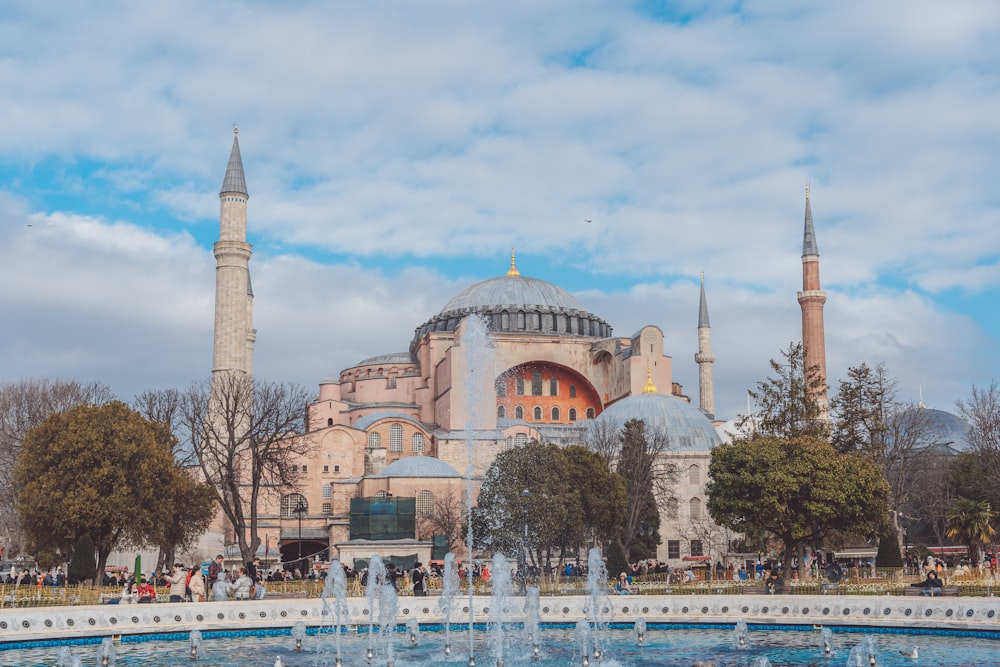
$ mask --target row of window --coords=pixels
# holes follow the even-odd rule
[[[402,452],[403,448],[403,429],[401,425],[397,424],[391,424],[389,431],[389,452]],[[422,454],[424,451],[424,436],[420,433],[414,433],[411,437],[411,452],[415,454]],[[381,434],[373,431],[368,433],[368,448],[373,449],[381,447]]]
[[[561,409],[557,406],[553,406],[550,411],[551,421],[560,421],[561,417]],[[532,409],[533,421],[541,421],[543,418],[543,409],[537,406]],[[525,412],[523,406],[516,406],[514,410],[513,419],[524,419]],[[568,421],[578,421],[578,413],[577,408],[573,407],[568,409]],[[503,419],[507,417],[506,407],[501,405],[497,410],[497,419]],[[593,407],[586,408],[586,419],[594,419],[595,415],[595,411]]]
[[[308,514],[308,502],[303,494],[291,493],[281,498],[280,511],[280,518],[285,519],[297,518],[300,511],[304,519]],[[429,516],[434,510],[434,493],[429,490],[422,490],[417,493],[415,502],[417,515],[422,516]],[[322,486],[322,498],[332,498],[332,487],[329,483]],[[322,514],[330,514],[332,510],[332,504],[325,501],[322,505]],[[389,494],[385,491],[378,491],[375,495],[379,498],[386,498]]]
[[[428,516],[433,512],[434,504],[434,494],[429,490],[423,490],[416,493],[415,508],[417,516]],[[388,492],[380,490],[374,495],[378,498],[384,498],[388,497]]]
[[[531,378],[531,395],[536,396],[542,396],[544,383],[541,370],[533,370]],[[515,391],[517,396],[525,395],[525,388],[526,378],[520,375],[515,378]],[[553,376],[548,379],[550,397],[559,395],[559,384],[557,376]],[[502,378],[496,382],[496,391],[498,396],[502,397],[506,397],[506,384]],[[576,385],[569,385],[569,394],[570,398],[575,398],[577,394],[577,390]]]
[[[703,518],[703,504],[700,498],[695,497],[688,500],[688,512],[690,520],[699,520]],[[676,498],[672,498],[667,501],[666,513],[669,518],[678,518],[679,514],[679,502]]]
[[[670,559],[681,559],[681,540],[667,540],[667,557]],[[702,540],[690,540],[689,544],[690,556],[703,556],[703,544]]]

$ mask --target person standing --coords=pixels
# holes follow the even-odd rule
[[[223,572],[223,566],[224,558],[222,554],[218,554],[208,567],[208,588],[214,587],[214,585],[217,581],[221,572]]]
[[[426,579],[426,575],[422,562],[416,562],[411,574],[410,573],[414,596],[427,596]]]
[[[171,573],[166,579],[170,586],[169,593],[171,603],[184,601],[185,597],[186,579],[186,573],[184,572],[180,563],[174,563]]]
[[[194,602],[201,602],[205,600],[206,588],[205,578],[200,566],[195,566],[191,569],[188,585],[190,590],[191,600]]]

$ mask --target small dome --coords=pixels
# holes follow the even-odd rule
[[[363,360],[357,363],[354,367],[373,365],[396,364],[414,364],[418,362],[415,356],[408,352],[400,352],[374,356]]]
[[[958,451],[969,451],[968,435],[971,425],[961,417],[952,413],[937,409],[922,407],[912,408],[919,411],[920,417],[926,420],[929,432],[927,438],[928,442],[922,443],[928,446],[948,446]]]
[[[379,478],[456,478],[462,477],[453,467],[437,458],[426,456],[417,455],[404,457],[390,464],[372,477]]]
[[[621,428],[628,420],[637,419],[644,421],[647,427],[666,430],[672,451],[680,452],[709,451],[721,442],[719,435],[706,416],[690,403],[671,396],[651,393],[644,393],[626,398],[608,407],[597,419]]]

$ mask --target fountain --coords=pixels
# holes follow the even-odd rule
[[[591,548],[588,553],[588,568],[587,583],[590,630],[590,640],[593,645],[593,658],[600,660],[604,653],[608,623],[605,619],[605,615],[611,611],[611,604],[607,597],[608,577],[607,569],[600,550],[596,548]]]
[[[474,640],[474,588],[472,578],[472,561],[474,553],[473,509],[473,487],[472,480],[475,468],[475,429],[484,422],[484,401],[494,397],[495,367],[495,357],[486,321],[478,315],[470,315],[463,320],[461,339],[462,354],[468,371],[464,384],[466,404],[465,439],[467,464],[465,477],[466,489],[467,538],[466,543],[469,562],[468,591],[468,607],[469,667],[475,667]]]
[[[202,633],[196,629],[189,632],[189,660],[194,661],[204,658]]]
[[[492,590],[490,606],[488,632],[496,667],[504,667],[504,657],[507,649],[506,642],[505,622],[509,612],[509,599],[513,592],[510,566],[505,556],[499,552],[494,555],[492,563]]]
[[[303,652],[303,643],[306,636],[306,626],[304,622],[298,620],[293,627],[291,632],[292,636],[295,641],[295,652]]]
[[[451,648],[450,629],[452,606],[459,591],[459,580],[454,552],[448,552],[445,557],[442,578],[442,591],[437,605],[444,618],[445,640],[444,652],[446,656],[451,656]]]
[[[633,630],[635,634],[637,645],[641,646],[645,644],[646,626],[646,619],[641,617],[636,620]]]
[[[335,667],[342,667],[343,663],[342,650],[342,630],[350,620],[350,611],[347,602],[347,588],[346,575],[338,557],[331,561],[321,595],[323,616],[331,619],[329,627],[334,634]]]
[[[80,667],[81,663],[81,659],[77,656],[74,656],[68,646],[64,646],[60,648],[59,655],[55,663],[55,667]]]
[[[369,561],[367,576],[366,595],[369,621],[368,628],[368,648],[366,654],[366,660],[370,665],[375,655],[375,623],[376,601],[380,601],[380,592],[386,580],[386,568],[379,554],[374,554]]]
[[[736,624],[734,630],[734,641],[738,649],[741,650],[747,648],[748,642],[748,628],[746,622],[741,618]]]
[[[576,624],[575,629],[575,636],[576,642],[579,648],[580,655],[580,659],[582,667],[588,667],[590,663],[590,625],[587,620],[580,619]]]
[[[875,636],[866,636],[861,644],[855,646],[851,649],[846,663],[847,667],[873,667],[878,664],[877,653],[877,644]]]
[[[420,629],[419,622],[414,618],[410,618],[406,624],[406,631],[410,646],[415,646],[419,643],[420,635]]]
[[[525,638],[526,644],[532,646],[532,660],[538,660],[540,656],[540,592],[538,587],[527,587],[525,596],[524,609],[525,618],[524,625]]]
[[[110,637],[105,637],[102,641],[98,651],[98,665],[101,667],[113,667],[115,663],[116,655],[113,639]]]
[[[822,628],[821,633],[821,649],[825,657],[832,655],[832,631],[828,628]]]

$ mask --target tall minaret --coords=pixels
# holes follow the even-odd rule
[[[710,326],[704,282],[704,273],[700,277],[700,301],[698,323],[698,351],[695,355],[695,360],[698,365],[699,373],[699,409],[710,419],[714,419],[714,391],[712,375],[713,371],[712,365],[716,358],[711,352],[710,335]]]
[[[252,375],[253,367],[253,347],[256,336],[252,320],[252,303],[253,297],[249,271],[249,262],[252,252],[251,245],[246,242],[248,193],[238,141],[238,128],[234,125],[234,139],[225,176],[220,193],[220,239],[214,245],[214,252],[217,262],[214,333],[213,374],[236,370]]]
[[[802,339],[804,351],[804,364],[807,369],[817,366],[819,374],[823,381],[821,389],[817,391],[815,397],[819,403],[822,418],[827,419],[828,413],[827,373],[826,365],[824,319],[823,312],[826,296],[820,285],[819,256],[812,216],[809,195],[809,184],[806,188],[803,252],[802,256],[803,274],[803,290],[797,294],[802,313]]]

